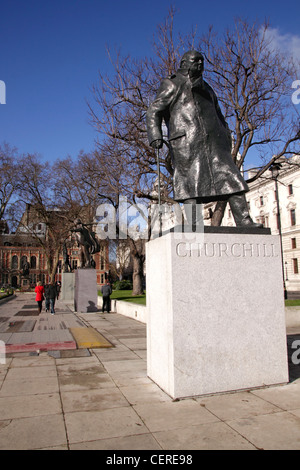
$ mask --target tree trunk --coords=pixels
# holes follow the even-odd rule
[[[143,257],[138,254],[133,254],[133,290],[132,295],[141,295],[144,293],[143,290]]]
[[[57,273],[57,269],[59,261],[59,256],[60,250],[57,250],[55,254],[49,254],[47,260],[47,268],[48,274],[50,278],[50,283],[55,283],[55,278]]]
[[[58,261],[55,261],[52,266],[52,270],[49,272],[50,276],[50,283],[55,283],[55,279],[57,271]]]
[[[220,226],[225,212],[227,201],[218,201],[215,207],[211,221],[211,225],[214,226]]]

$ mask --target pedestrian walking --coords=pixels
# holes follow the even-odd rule
[[[57,301],[58,300],[61,288],[61,284],[58,280],[58,282],[56,282],[57,297]]]
[[[35,288],[36,297],[36,301],[38,305],[38,308],[40,314],[42,310],[42,305],[44,298],[45,291],[41,281],[40,280],[37,284],[37,285]]]
[[[50,303],[51,314],[55,314],[55,302],[57,298],[57,290],[56,285],[53,281],[49,286],[48,292]]]
[[[50,311],[50,305],[49,288],[49,284],[46,284],[45,287],[45,309],[47,313],[48,311],[49,309]]]
[[[109,314],[110,310],[110,296],[112,292],[112,288],[111,287],[108,278],[106,281],[106,284],[101,287],[101,290],[103,298],[102,312],[104,313],[105,308]]]

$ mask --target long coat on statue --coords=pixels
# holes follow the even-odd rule
[[[164,120],[168,129],[168,134],[174,171],[173,177],[174,199],[181,202],[187,199],[194,198],[204,202],[217,199],[221,196],[230,196],[231,194],[248,191],[248,187],[233,160],[231,154],[231,136],[227,125],[219,107],[216,95],[210,86],[200,77],[196,82],[192,83],[186,70],[179,69],[177,73],[162,81],[156,97],[147,112],[147,130],[150,144],[154,141],[162,138],[162,121]]]

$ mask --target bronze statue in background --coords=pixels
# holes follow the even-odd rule
[[[95,233],[89,230],[87,224],[83,224],[79,218],[74,221],[74,228],[70,231],[75,233],[77,241],[81,249],[82,260],[81,265],[82,268],[95,268],[95,263],[93,259],[92,255],[100,251],[100,247],[99,243],[96,238]]]

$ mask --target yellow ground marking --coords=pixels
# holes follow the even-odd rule
[[[74,328],[70,328],[70,331],[74,338],[76,342],[79,349],[84,348],[108,348],[114,346],[102,335],[93,328],[91,327],[76,327]]]

